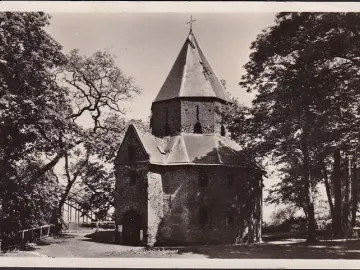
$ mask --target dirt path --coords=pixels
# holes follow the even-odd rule
[[[28,251],[22,251],[8,252],[2,256],[35,257],[51,257],[55,258],[68,257],[99,258],[122,257],[153,257],[157,258],[168,257],[200,258],[206,258],[206,256],[189,252],[179,254],[176,250],[165,250],[161,249],[151,250],[147,250],[143,247],[132,247],[113,244],[94,242],[89,238],[85,237],[89,232],[84,233],[76,233],[66,234],[59,237],[50,237],[40,241],[36,244],[30,244]]]
[[[304,239],[291,239],[279,241],[273,241],[261,244],[245,245],[192,246],[187,247],[161,248],[146,249],[142,247],[132,247],[113,244],[94,242],[91,238],[85,237],[88,233],[65,234],[60,237],[50,237],[36,244],[31,245],[29,250],[24,252],[10,252],[2,255],[6,256],[35,257],[52,257],[59,258],[63,257],[104,258],[109,258],[113,257],[120,258],[148,257],[155,258],[203,258],[270,259],[360,259],[360,239],[344,240],[322,241],[312,244],[306,244]]]
[[[93,242],[88,238],[84,236],[89,233],[77,233],[75,234],[70,234],[64,235],[60,237],[52,237],[48,238],[40,243],[34,247],[39,253],[48,257],[106,257],[115,252],[123,253],[124,252],[128,252],[132,250],[136,250],[143,249],[140,247],[134,247],[122,246],[113,244],[99,243]]]

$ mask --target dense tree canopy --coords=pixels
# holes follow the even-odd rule
[[[61,52],[61,46],[42,29],[49,23],[49,16],[42,13],[14,13],[6,12],[0,14],[0,135],[1,139],[0,148],[0,189],[3,216],[1,216],[2,232],[4,233],[17,230],[22,227],[31,225],[39,219],[32,219],[35,210],[21,212],[30,214],[21,218],[13,212],[24,207],[32,207],[23,201],[34,196],[34,202],[39,194],[39,185],[48,174],[43,173],[33,181],[33,174],[41,170],[45,164],[40,160],[46,156],[51,156],[60,151],[64,145],[70,143],[62,134],[63,129],[74,130],[74,125],[64,120],[61,111],[66,112],[71,110],[66,91],[57,84],[53,71],[66,63],[66,58]],[[36,204],[31,200],[32,206],[41,207]],[[49,182],[49,192],[51,191]]]
[[[359,103],[359,52],[360,39],[359,28],[360,16],[356,13],[278,13],[274,24],[262,32],[251,45],[250,61],[245,65],[246,72],[240,84],[250,92],[256,93],[247,117],[252,124],[251,134],[256,134],[261,149],[276,158],[278,163],[292,165],[292,171],[286,172],[293,188],[297,179],[301,180],[303,197],[305,201],[308,220],[308,241],[315,240],[314,188],[322,177],[321,171],[324,165],[333,168],[332,179],[335,200],[333,220],[336,224],[334,229],[336,234],[341,234],[342,192],[341,178],[341,164],[340,160],[358,149]],[[283,196],[286,189],[283,181],[281,190]],[[293,160],[297,160],[294,166]]]
[[[128,100],[141,91],[135,86],[134,79],[125,75],[123,71],[117,67],[113,56],[106,52],[99,51],[90,56],[81,56],[78,50],[71,51],[69,55],[63,55],[61,46],[44,29],[50,22],[50,16],[41,12],[2,12],[0,16],[0,191],[2,236],[5,242],[21,229],[52,222],[58,223],[61,213],[61,209],[75,182],[83,180],[82,176],[86,175],[90,179],[97,179],[106,163],[110,162],[120,142],[126,124],[123,119],[125,112],[120,102]],[[64,164],[63,174],[55,175],[54,169],[60,161]],[[82,117],[90,116],[93,124],[86,126],[82,125]],[[98,158],[98,164],[94,165],[93,158]]]

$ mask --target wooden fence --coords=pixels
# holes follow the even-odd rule
[[[45,225],[20,231],[13,237],[4,243],[3,241],[1,244],[1,250],[5,250],[10,249],[21,246],[34,241],[48,237],[51,233],[51,227],[55,225],[51,224],[48,224],[46,225]]]
[[[21,243],[23,244],[48,237],[50,234],[51,227],[55,225],[52,224],[47,224],[49,225],[44,225],[39,227],[23,230],[21,232]]]

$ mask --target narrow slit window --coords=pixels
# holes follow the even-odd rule
[[[200,134],[203,133],[202,127],[199,121],[200,117],[199,119],[199,106],[197,106],[196,109],[196,117],[197,121],[194,126],[194,133]]]

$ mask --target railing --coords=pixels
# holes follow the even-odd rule
[[[44,225],[39,227],[23,230],[21,232],[21,243],[23,244],[28,242],[32,242],[34,240],[42,239],[48,237],[50,234],[50,230],[52,226],[55,226],[52,224],[48,224],[50,225]]]
[[[100,228],[107,229],[115,229],[115,221],[96,221],[94,222],[67,222],[64,224],[65,226],[64,230],[69,232],[74,231],[79,231],[89,229],[96,229],[96,230]]]
[[[1,250],[6,250],[18,247],[34,241],[48,237],[51,233],[51,227],[55,225],[51,224],[47,224],[49,225],[45,225],[38,227],[22,230],[20,231],[12,237],[6,240],[8,241],[4,242],[1,242]]]
[[[350,238],[359,238],[360,234],[360,227],[351,227],[347,229],[345,229],[345,235],[347,239]]]

